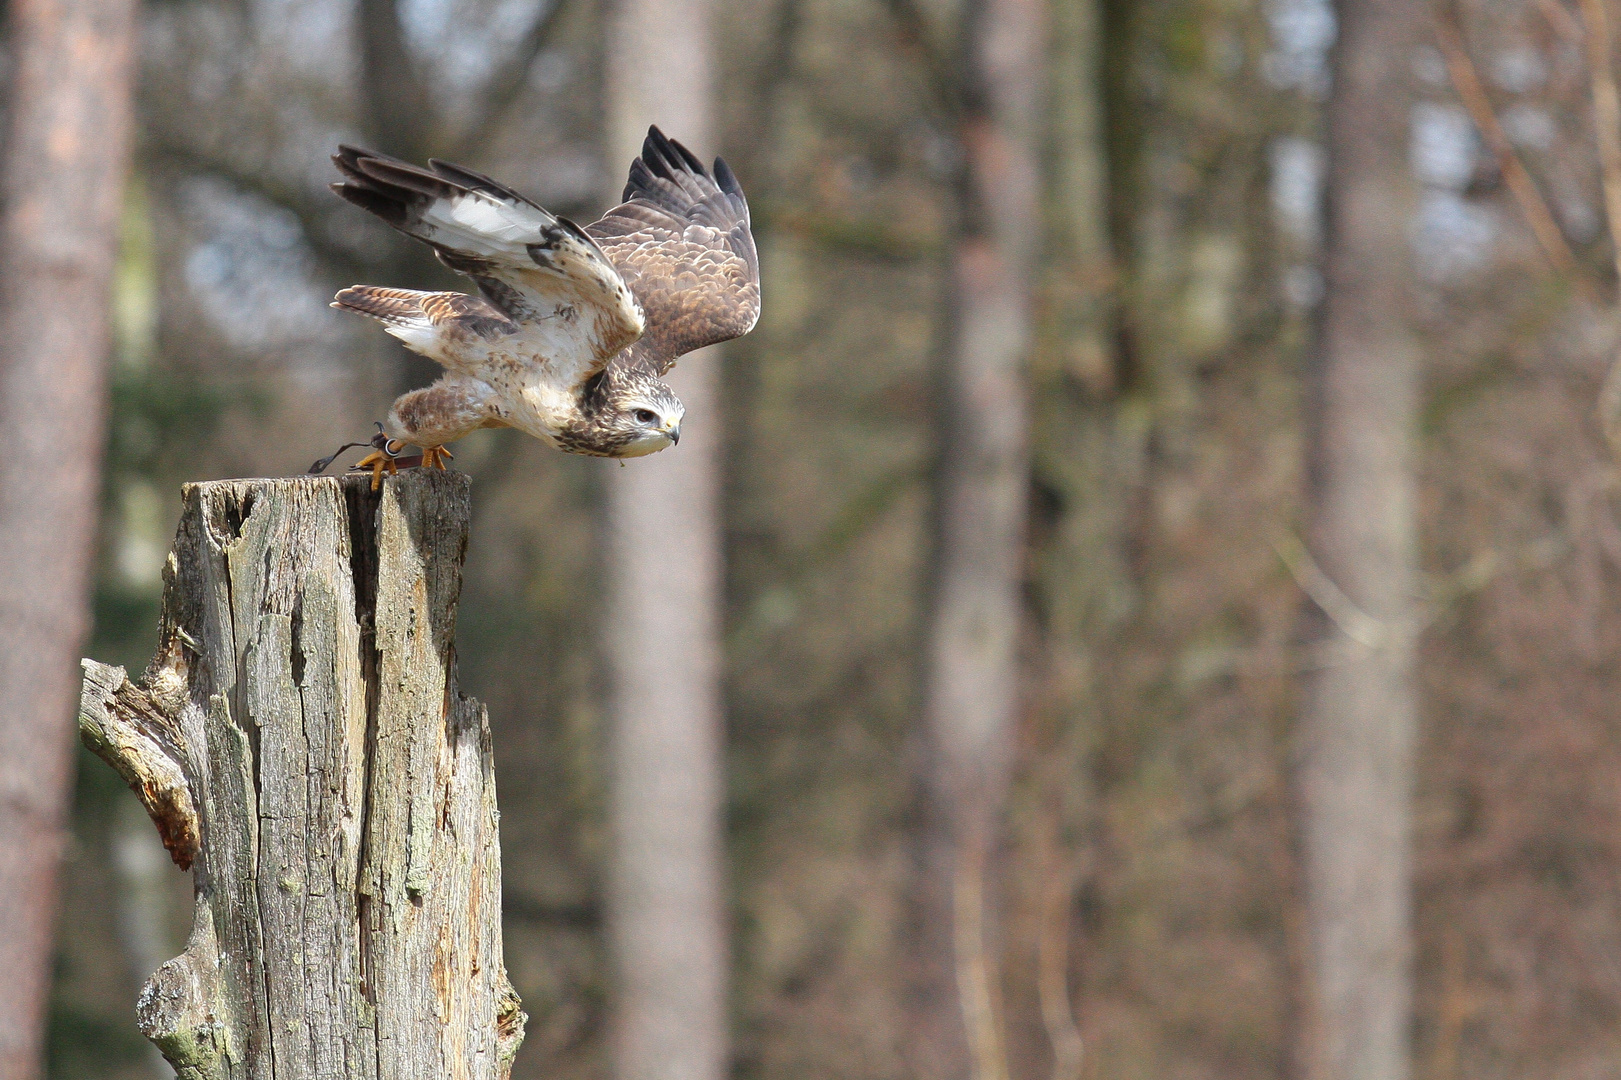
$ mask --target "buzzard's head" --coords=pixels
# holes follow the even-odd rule
[[[685,408],[669,386],[655,379],[632,379],[610,390],[604,408],[595,419],[604,443],[612,447],[610,457],[644,457],[678,443]]]

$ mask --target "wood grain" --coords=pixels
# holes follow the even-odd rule
[[[500,861],[492,754],[486,711],[457,690],[453,633],[468,531],[470,482],[462,475],[418,471],[391,478],[374,494],[366,477],[231,481],[186,486],[184,513],[168,565],[159,652],[138,685],[118,669],[87,660],[79,728],[85,743],[132,783],[179,865],[192,864],[197,887],[197,921],[185,952],[159,969],[139,997],[137,1021],[183,1078],[505,1078],[527,1020],[503,969],[500,915]]]

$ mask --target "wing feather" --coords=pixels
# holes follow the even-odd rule
[[[523,328],[508,317],[501,309],[483,298],[455,292],[428,292],[359,285],[338,292],[331,306],[378,320],[384,324],[386,332],[417,352],[455,371],[477,376],[479,358],[487,354],[491,345],[521,333]]]
[[[717,157],[712,175],[688,149],[651,127],[640,156],[632,162],[621,204],[586,229],[616,266],[645,312],[647,327],[637,352],[651,357],[661,376],[681,355],[701,347],[741,336],[754,327],[760,312],[759,264],[746,199],[731,169]]]
[[[581,381],[600,371],[609,359],[641,336],[645,318],[628,286],[601,247],[578,225],[547,211],[496,181],[460,166],[434,160],[427,169],[365,150],[343,145],[333,160],[345,180],[332,186],[342,198],[378,216],[393,227],[432,246],[445,264],[474,278],[489,301],[507,318],[525,327],[545,323],[554,334],[565,324],[577,348],[577,378]]]

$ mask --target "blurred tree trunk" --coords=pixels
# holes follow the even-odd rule
[[[1109,227],[1107,154],[1104,135],[1102,10],[1097,0],[1077,0],[1049,5],[1049,86],[1046,92],[1043,299],[1031,369],[1031,602],[1033,638],[1029,734],[1022,741],[1013,816],[1027,824],[1018,838],[1019,863],[1010,877],[1010,937],[1017,933],[1019,955],[1010,959],[1009,1042],[1014,1074],[1079,1080],[1084,1048],[1069,987],[1075,951],[1073,905],[1095,812],[1091,765],[1101,726],[1095,677],[1104,636],[1135,603],[1124,549],[1127,461],[1118,418],[1118,381],[1114,346],[1113,255]]]
[[[616,976],[612,1042],[615,1075],[622,1080],[717,1080],[728,1072],[727,985],[728,952],[723,879],[722,705],[719,685],[721,556],[718,492],[722,419],[717,389],[719,351],[714,348],[684,357],[669,379],[688,409],[681,446],[608,470],[608,633],[611,723],[611,859],[608,916]],[[704,157],[711,150],[709,5],[707,0],[615,0],[607,23],[607,155],[614,199],[651,123]]]
[[[381,151],[419,164],[434,152],[437,131],[435,103],[424,82],[415,57],[411,53],[402,25],[400,0],[359,0],[357,33],[360,65],[360,97],[369,136]],[[437,279],[452,288],[460,288],[427,247],[398,235],[389,237],[389,257],[379,269],[392,281],[409,282],[416,288],[431,288]],[[403,392],[432,382],[441,372],[439,366],[391,339],[384,347],[395,365],[396,392]]]
[[[1415,628],[1414,441],[1421,357],[1406,317],[1412,285],[1409,233],[1415,188],[1407,161],[1410,58],[1426,37],[1429,9],[1399,0],[1341,0],[1333,87],[1327,108],[1328,196],[1326,283],[1312,439],[1309,548],[1324,576],[1315,618],[1320,663],[1306,681],[1300,785],[1309,946],[1310,1011],[1305,1059],[1311,1080],[1404,1080],[1410,1073],[1410,795],[1417,706],[1411,678]]]
[[[359,35],[362,97],[371,134],[383,151],[418,163],[425,157],[424,148],[433,137],[432,103],[409,50],[401,23],[398,0],[360,0]]]
[[[1109,397],[1117,388],[1112,344],[1114,264],[1109,227],[1108,172],[1103,103],[1103,14],[1099,0],[1069,0],[1050,4],[1049,48],[1050,84],[1046,91],[1048,175],[1046,189],[1044,291],[1046,300],[1036,378],[1052,390],[1083,389],[1094,400]]]
[[[105,405],[105,361],[109,346],[110,293],[131,130],[131,83],[134,4],[129,0],[22,0],[10,8],[12,79],[0,230],[5,261],[0,278],[0,419],[7,437],[0,461],[0,685],[0,968],[8,982],[0,1001],[0,1078],[26,1078],[39,1074],[43,1013],[49,982],[55,879],[65,837],[77,658],[88,623],[88,573],[95,526]]]
[[[974,0],[966,6],[958,42],[962,88],[957,134],[963,154],[957,231],[950,256],[950,322],[940,386],[933,577],[924,664],[923,715],[927,744],[921,907],[923,946],[921,1014],[914,1030],[916,1062],[922,1076],[1003,1080],[1007,1075],[994,942],[985,882],[1012,763],[1012,728],[1019,700],[1017,663],[1029,470],[1026,364],[1030,348],[1034,259],[1040,235],[1039,134],[1044,4],[1037,0]]]

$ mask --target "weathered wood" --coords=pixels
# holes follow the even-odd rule
[[[144,802],[177,864],[196,873],[196,922],[186,952],[159,968],[139,997],[137,1022],[184,1078],[377,1078],[496,1080],[507,1077],[526,1019],[505,974],[501,948],[498,820],[487,714],[457,689],[453,632],[469,519],[469,481],[461,475],[418,471],[387,480],[376,494],[364,477],[234,481],[186,485],[184,513],[168,564],[159,650],[145,678],[132,684],[122,670],[87,660],[79,726],[84,743],[121,773]]]

